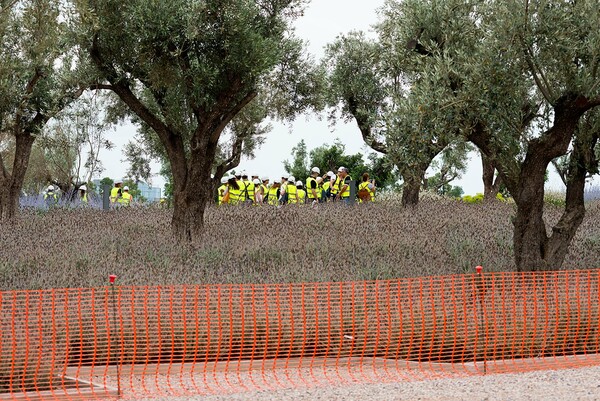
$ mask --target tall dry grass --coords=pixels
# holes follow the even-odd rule
[[[105,286],[109,274],[117,274],[119,284],[129,285],[231,283],[269,283],[366,280],[453,274],[472,272],[475,265],[483,265],[486,271],[509,271],[514,269],[511,218],[514,214],[514,205],[502,203],[489,205],[467,204],[459,201],[424,199],[417,209],[405,209],[395,200],[354,207],[331,205],[314,209],[307,207],[238,207],[208,208],[206,215],[206,234],[198,244],[191,246],[175,242],[170,235],[171,211],[157,208],[135,208],[107,211],[85,209],[27,212],[14,222],[1,224],[0,233],[0,290]],[[562,268],[569,269],[597,268],[600,258],[599,205],[591,204]],[[548,205],[546,212],[549,225],[558,220],[561,210]]]

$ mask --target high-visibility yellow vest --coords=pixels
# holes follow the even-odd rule
[[[286,192],[288,195],[288,204],[294,204],[298,203],[297,192],[297,188],[292,184],[288,184],[286,187]]]
[[[273,186],[269,189],[268,194],[268,204],[271,205],[278,205],[279,203],[278,195],[277,193],[279,188],[277,187],[273,187]]]
[[[227,190],[227,186],[226,184],[222,184],[218,189],[218,205],[222,205],[225,192],[226,188]]]
[[[229,197],[228,204],[235,205],[236,205],[242,201],[242,191],[241,187],[237,189],[233,188],[235,187],[230,186],[228,189]],[[238,182],[239,186],[240,182]]]
[[[263,202],[266,197],[267,197],[269,193],[269,189],[265,184],[261,184],[260,186],[262,190]]]
[[[306,180],[306,192],[309,199],[315,199],[315,197],[311,188],[311,185],[314,181],[315,191],[318,198],[319,196],[318,186],[316,180],[312,177],[308,177]]]
[[[122,189],[118,187],[114,187],[111,189],[110,198],[110,202],[113,203],[117,202],[119,195],[119,190]]]
[[[81,202],[88,203],[88,202],[87,191],[86,194],[85,192],[81,198]]]
[[[301,189],[297,189],[298,198],[298,202],[301,204],[307,203],[306,202],[306,198],[307,194],[305,190]]]
[[[244,181],[245,189],[246,190],[248,190],[243,193],[243,196],[245,196],[245,200],[250,200],[254,203],[255,197],[254,198],[255,192],[255,184],[251,181]]]
[[[335,182],[331,188],[331,193],[333,194],[337,194],[341,188],[340,185],[340,177],[336,175],[336,179]]]
[[[239,191],[238,200],[239,202],[243,202],[245,200],[246,184],[245,182],[241,180],[237,180],[237,183],[239,187]]]
[[[365,189],[369,191],[370,195],[371,201],[374,201],[375,197],[375,192],[374,190],[369,188],[369,184],[371,184],[367,181],[363,181],[365,182],[361,182],[358,187],[358,191]],[[359,199],[359,203],[363,201]]]
[[[349,183],[346,187],[346,188],[343,193],[340,194],[341,199],[342,198],[346,198],[350,196],[350,185]],[[338,191],[341,191],[345,184],[344,183],[347,178],[349,182],[350,181],[353,179],[349,176],[347,176],[342,180],[341,178],[340,181],[339,187]]]
[[[122,197],[118,199],[118,203],[119,203],[125,206],[129,206],[132,200],[132,195],[127,192],[123,192],[122,195]]]

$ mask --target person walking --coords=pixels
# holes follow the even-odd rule
[[[240,185],[240,180],[236,179],[236,177],[230,177],[227,183],[227,188],[225,192],[223,200],[223,204],[236,205],[240,203],[242,198],[242,193]]]
[[[287,197],[287,204],[297,204],[298,202],[298,197],[297,188],[295,184],[295,177],[293,176],[289,176],[287,180],[287,184],[285,188],[285,193]]]
[[[304,204],[306,203],[307,195],[306,191],[304,190],[302,181],[298,180],[296,183],[297,195],[299,205],[300,204]]]
[[[58,196],[55,191],[55,189],[53,185],[49,185],[45,193],[43,198],[45,203],[48,207],[52,207],[58,203]]]
[[[270,181],[269,177],[265,176],[264,176],[260,178],[262,182],[260,186],[261,188],[263,203],[266,203],[269,195],[269,186],[270,188],[269,181]]]
[[[348,170],[344,167],[340,167],[338,170],[338,174],[339,186],[338,195],[341,200],[348,204],[350,200],[350,184],[352,180],[348,173]]]
[[[224,198],[227,187],[228,178],[224,176],[221,179],[221,184],[218,188],[217,190],[218,194],[218,204],[219,206],[223,204],[223,198]]]
[[[122,192],[120,200],[119,198],[117,202],[123,206],[130,206],[133,200],[132,196],[129,192],[129,188],[128,186],[124,186]]]
[[[369,180],[369,175],[366,171],[362,176],[362,180],[358,187],[357,196],[359,200],[359,203],[369,202],[373,202],[375,198],[375,187],[374,180],[372,181]]]
[[[269,205],[278,206],[280,203],[279,198],[280,200],[280,191],[281,183],[275,180],[272,181],[274,181],[270,188],[269,189],[268,193],[267,202]]]
[[[115,205],[121,197],[122,195],[122,187],[123,181],[121,180],[116,180],[110,194],[110,204]]]
[[[78,194],[80,202],[84,204],[88,204],[87,187],[85,184],[79,187]]]
[[[320,169],[317,167],[313,167],[311,170],[311,174],[306,180],[306,193],[308,200],[308,202],[317,203],[319,202],[320,197],[318,193],[318,184],[316,180],[320,174]]]

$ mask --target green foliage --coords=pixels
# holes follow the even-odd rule
[[[307,165],[308,161],[308,155],[306,145],[303,139],[293,148],[292,147],[291,154],[293,158],[291,163],[286,160],[283,162],[285,170],[288,174],[288,175],[292,175],[298,180],[305,182],[307,177],[310,175],[310,169],[313,167]]]

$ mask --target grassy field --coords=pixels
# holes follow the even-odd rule
[[[206,235],[200,243],[193,246],[177,243],[170,238],[171,211],[157,208],[135,208],[111,211],[87,210],[56,210],[48,212],[27,211],[15,222],[3,224],[0,233],[0,290],[105,286],[109,274],[116,274],[121,285],[160,285],[177,284],[298,282],[367,280],[454,274],[473,272],[476,265],[483,265],[486,271],[514,271],[511,218],[514,214],[514,204],[496,203],[491,205],[469,204],[454,200],[424,199],[417,209],[404,210],[396,199],[353,208],[330,204],[314,210],[308,207],[235,207],[209,208],[206,215]],[[600,259],[599,204],[589,203],[586,217],[577,234],[563,268],[568,269],[596,268]],[[554,223],[560,216],[560,208],[547,205],[548,223]]]

